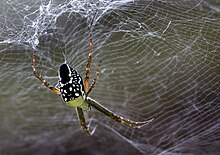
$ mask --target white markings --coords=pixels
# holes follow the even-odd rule
[[[75,93],[75,96],[78,97],[79,95],[79,93]]]
[[[72,84],[72,82],[73,78],[71,76],[69,83]]]
[[[69,72],[68,76],[69,74],[69,77],[71,77],[71,74],[72,72],[69,65],[67,64],[66,64],[68,68]]]
[[[60,87],[63,87],[64,85],[61,81],[60,83]]]
[[[69,90],[72,91],[72,87],[70,87]]]

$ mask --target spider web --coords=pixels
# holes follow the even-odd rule
[[[8,1],[4,0],[0,2],[0,83],[1,87],[0,100],[0,154],[56,154],[182,154],[218,154],[220,144],[220,61],[220,3],[214,0],[200,0],[186,1],[147,0],[143,1],[131,0],[68,0],[64,1],[54,0],[43,0],[39,1],[23,0]],[[57,70],[60,64],[65,62],[80,72],[84,77],[89,47],[89,33],[93,31],[93,55],[90,78],[92,80],[99,61],[103,60],[100,77],[91,95],[95,99],[114,112],[133,120],[147,120],[155,117],[154,121],[147,126],[138,130],[133,130],[114,122],[93,109],[89,111],[87,121],[91,123],[90,128],[97,126],[94,136],[89,137],[82,133],[75,111],[63,104],[60,97],[45,88],[32,74],[32,61],[33,49],[37,47],[37,69],[50,84],[57,84]]]

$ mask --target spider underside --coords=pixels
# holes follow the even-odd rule
[[[101,67],[101,60],[98,66],[98,68],[92,83],[90,87],[89,86],[89,78],[92,55],[92,33],[90,33],[90,44],[89,42],[90,48],[89,53],[87,61],[86,72],[84,83],[82,78],[78,72],[72,68],[67,64],[61,64],[60,68],[59,69],[59,80],[57,85],[55,86],[50,85],[36,70],[36,49],[34,50],[33,59],[33,63],[32,70],[33,68],[33,73],[46,87],[50,89],[54,92],[61,96],[63,100],[68,106],[76,108],[76,109],[80,123],[84,131],[90,135],[93,134],[94,130],[91,133],[85,120],[84,113],[84,111],[86,111],[92,107],[116,121],[131,128],[140,128],[146,125],[152,121],[153,119],[147,120],[149,121],[144,121],[138,122],[127,119],[117,115],[112,112],[93,99],[89,97],[89,95],[93,89],[96,83]]]

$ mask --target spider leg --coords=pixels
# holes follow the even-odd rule
[[[83,112],[82,108],[78,107],[76,108],[78,117],[80,121],[80,124],[83,129],[87,134],[92,135],[93,134],[95,129],[91,132],[90,132],[88,127],[85,121],[84,113]]]
[[[34,53],[33,58],[34,56],[33,61],[33,66],[32,64],[33,73],[35,76],[36,77],[43,83],[44,83],[45,86],[50,89],[54,92],[60,95],[61,94],[59,90],[60,89],[55,88],[57,87],[52,86],[39,74],[36,70],[36,64],[37,66],[36,61],[36,50],[35,48]]]
[[[88,57],[86,70],[86,74],[85,78],[84,83],[85,92],[87,93],[89,86],[89,76],[91,63],[92,57],[92,31],[90,34],[90,41],[89,46],[90,44],[90,49]]]
[[[131,128],[140,128],[146,125],[152,121],[153,121],[154,118],[151,119],[147,121],[138,122],[127,119],[122,117],[115,114],[109,110],[93,99],[92,99],[89,97],[87,97],[88,103],[93,107],[102,113],[106,115],[116,121]]]
[[[90,96],[89,95],[94,87],[98,78],[101,68],[101,65],[102,61],[100,61],[98,65],[98,69],[93,80],[93,82],[90,87],[86,95],[86,96]]]

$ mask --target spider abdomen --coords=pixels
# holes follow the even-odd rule
[[[82,78],[78,72],[66,64],[62,64],[60,67],[59,74],[60,77],[59,82],[59,87],[61,94],[61,96],[64,101],[68,106],[75,107],[81,107],[85,100],[85,94],[83,82]]]
[[[83,95],[81,90],[80,85],[76,84],[66,84],[62,86],[62,84],[59,84],[63,87],[60,87],[60,89],[61,95],[63,99],[65,102],[69,102],[71,100],[75,99],[79,97],[82,97]]]

